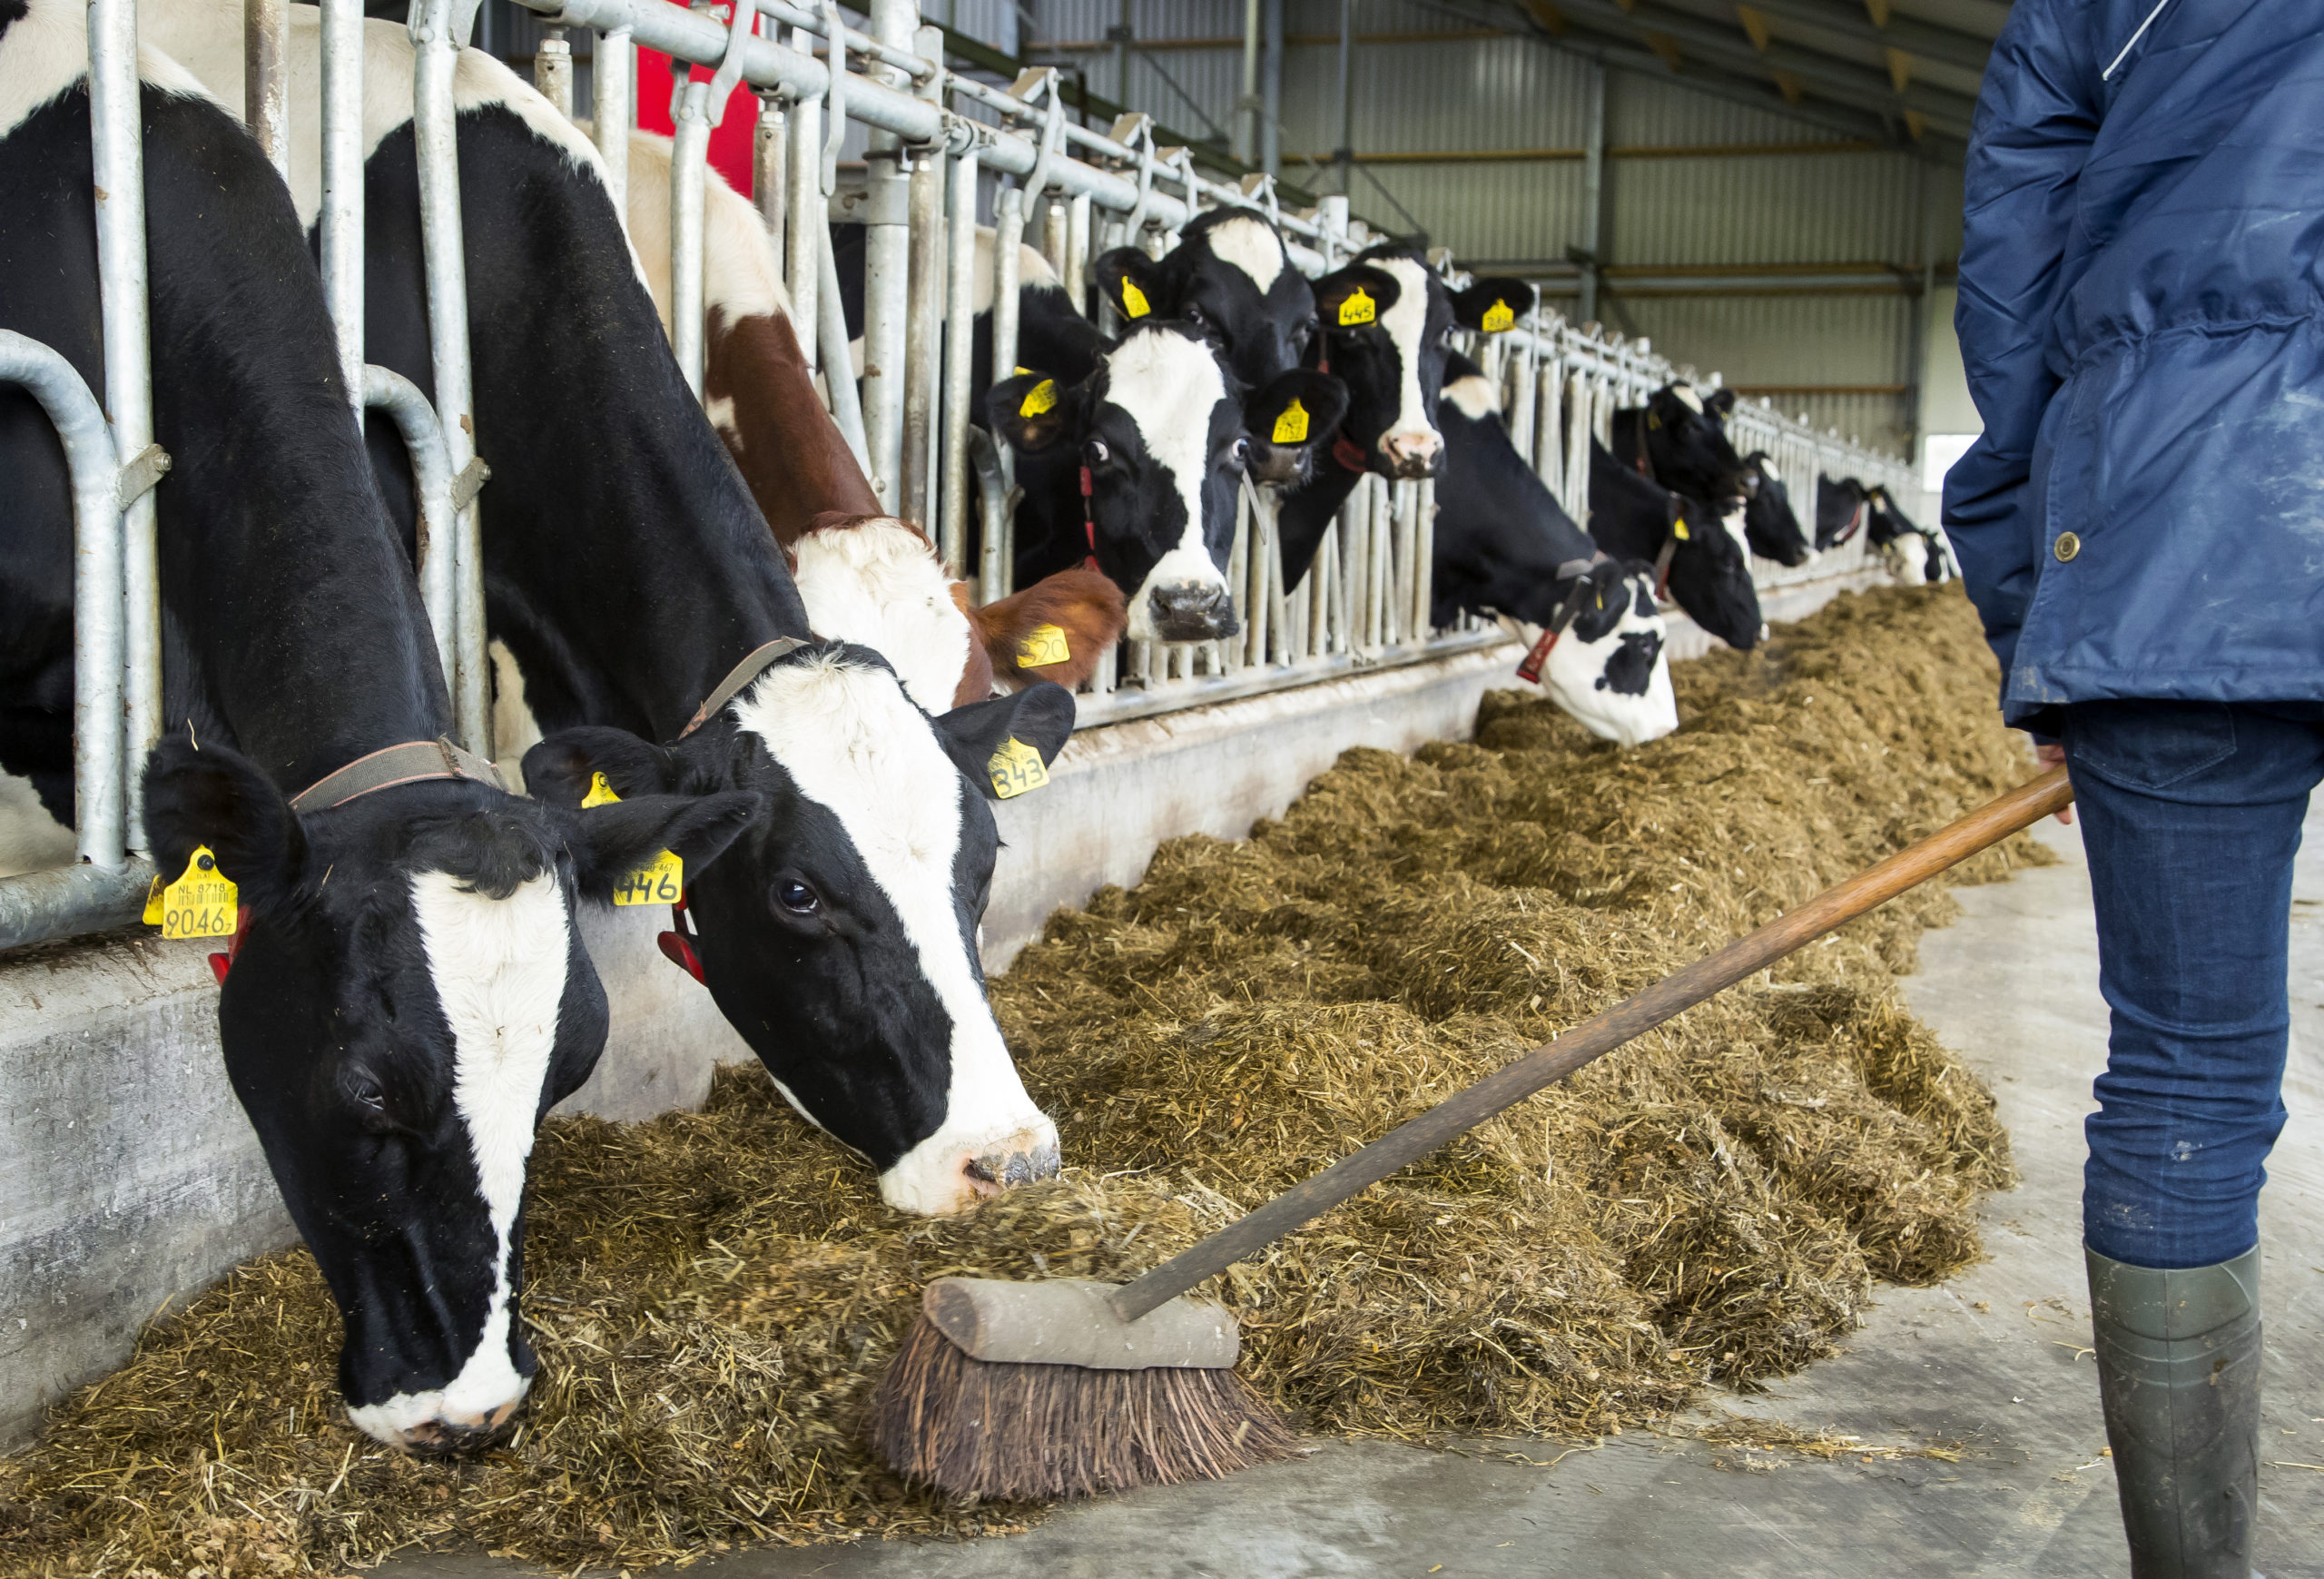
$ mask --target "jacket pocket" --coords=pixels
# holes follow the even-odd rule
[[[2125,699],[2093,701],[2074,706],[2066,711],[2065,739],[2069,756],[2076,766],[2126,790],[2155,792],[2179,785],[2223,764],[2237,753],[2237,734],[2233,710],[2225,704]]]

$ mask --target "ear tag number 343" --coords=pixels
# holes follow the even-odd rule
[[[653,862],[623,874],[613,890],[613,903],[617,907],[678,903],[684,893],[683,861],[673,852],[665,849]],[[591,788],[580,804],[586,810],[619,801],[602,772],[594,773]]]
[[[157,875],[150,891],[143,918],[146,923],[161,925],[163,938],[172,941],[233,935],[238,917],[238,888],[218,868],[213,853],[205,845],[195,848],[182,876],[165,887]]]
[[[1011,736],[989,760],[988,772],[996,797],[1005,800],[1043,786],[1049,781],[1040,753],[1034,747]]]

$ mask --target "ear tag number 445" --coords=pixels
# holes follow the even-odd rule
[[[233,935],[238,921],[238,888],[218,868],[213,853],[205,845],[195,848],[182,876],[165,887],[158,875],[150,889],[143,915],[146,923],[161,925],[165,941]]]
[[[1338,309],[1337,322],[1340,327],[1353,327],[1375,322],[1377,314],[1376,301],[1364,288],[1358,286],[1344,298]]]
[[[1040,753],[1034,747],[1011,736],[989,760],[988,772],[996,797],[1005,800],[1043,786],[1049,781]]]
[[[665,849],[650,864],[625,873],[613,889],[613,902],[615,907],[675,903],[684,897],[683,861],[673,852]],[[603,772],[594,773],[591,788],[581,803],[584,810],[618,802],[620,798],[612,789]]]

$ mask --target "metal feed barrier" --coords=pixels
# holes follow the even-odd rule
[[[1338,198],[1288,212],[1265,175],[1226,184],[1198,175],[1188,149],[1157,147],[1151,119],[1132,113],[1100,133],[1069,120],[1054,68],[1029,69],[1005,89],[948,67],[941,37],[909,0],[871,0],[868,33],[847,26],[836,1],[736,0],[726,15],[653,0],[517,0],[545,19],[537,84],[563,112],[572,113],[570,28],[594,31],[593,133],[618,209],[625,198],[637,46],[714,71],[706,83],[676,74],[671,236],[674,351],[696,392],[703,383],[703,213],[708,137],[738,82],[754,91],[756,203],[775,237],[811,368],[846,370],[850,356],[828,224],[848,123],[869,129],[864,187],[846,198],[867,224],[863,378],[822,378],[833,417],[890,511],[934,526],[939,549],[986,601],[1011,591],[1010,457],[979,429],[970,365],[976,224],[988,211],[996,227],[992,366],[1015,366],[1019,243],[1029,231],[1059,277],[1078,282],[1104,248],[1136,244],[1158,257],[1205,208],[1243,206],[1275,222],[1303,273],[1324,274],[1378,239]],[[136,815],[138,773],[161,725],[159,620],[152,490],[169,463],[152,441],[134,0],[89,0],[102,305],[110,425],[77,374],[47,347],[0,334],[0,377],[29,386],[64,435],[76,502],[75,788],[79,865],[0,880],[0,949],[133,922],[152,875]],[[412,0],[415,123],[435,389],[428,392],[363,360],[362,0],[321,0],[322,278],[350,398],[391,417],[411,450],[421,512],[419,577],[464,745],[492,755],[477,492],[486,479],[473,429],[452,81],[481,0]],[[1493,645],[1499,629],[1470,618],[1440,631],[1430,625],[1433,485],[1364,478],[1298,587],[1285,587],[1271,501],[1245,488],[1229,576],[1245,630],[1228,641],[1179,646],[1130,642],[1107,656],[1081,702],[1081,724],[1103,724]],[[1584,518],[1588,438],[1675,373],[1644,341],[1627,343],[1536,308],[1470,349],[1502,384],[1517,446],[1578,520]],[[1905,464],[1778,416],[1761,403],[1732,419],[1738,449],[1767,449],[1811,514],[1818,470],[1912,489]],[[287,168],[283,0],[246,0],[249,121],[278,168]],[[1862,542],[1797,572],[1758,565],[1765,587],[1866,569]],[[982,554],[968,564],[971,500],[981,513]]]

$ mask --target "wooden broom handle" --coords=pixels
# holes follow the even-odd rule
[[[2063,765],[2048,771],[1785,915],[1674,973],[1498,1071],[1263,1205],[1116,1291],[1110,1300],[1122,1320],[1132,1321],[1407,1166],[1509,1107],[1937,873],[2072,804],[2073,791]]]

